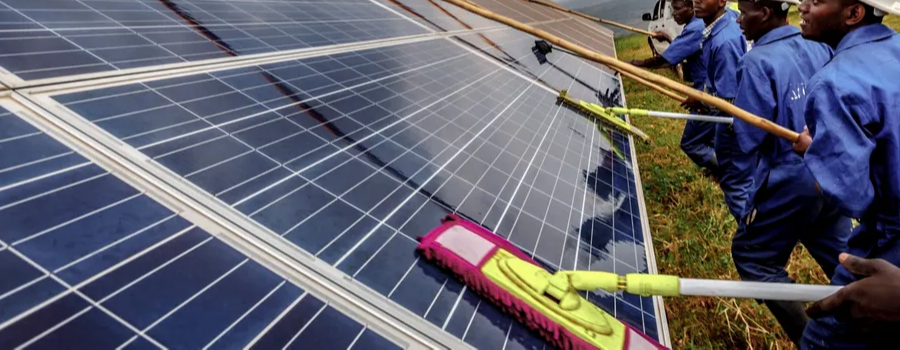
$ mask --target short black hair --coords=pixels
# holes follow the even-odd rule
[[[678,2],[687,2],[692,3],[693,0],[671,0],[671,4],[673,5]]]
[[[883,22],[884,16],[876,16],[874,7],[864,3],[861,3],[865,9],[866,13],[863,22],[867,24],[879,24]]]
[[[784,9],[784,4],[790,4],[783,2],[779,1],[767,0],[761,0],[757,1],[761,6],[766,7],[773,11],[774,15],[780,18],[787,18],[788,16],[790,7],[788,5],[787,9]]]

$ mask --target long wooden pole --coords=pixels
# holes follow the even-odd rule
[[[697,90],[654,73],[640,69],[634,66],[616,59],[593,51],[563,39],[547,32],[479,7],[473,6],[462,0],[443,0],[486,18],[496,21],[543,39],[553,44],[574,52],[588,59],[605,65],[620,72],[626,72],[652,83],[660,85],[694,99],[705,103],[774,135],[782,138],[791,142],[799,141],[799,134],[795,132],[745,111],[722,99]]]
[[[626,25],[592,16],[576,11],[566,8],[556,4],[535,0],[523,0],[525,1],[534,3],[549,7],[560,11],[569,13],[590,20],[613,26],[623,29],[631,31],[637,33],[649,36],[654,36],[655,34],[651,32]]]
[[[688,99],[660,86],[650,82],[633,74],[624,71],[616,70],[618,72],[622,75],[631,79],[654,90],[679,102],[683,103]]]

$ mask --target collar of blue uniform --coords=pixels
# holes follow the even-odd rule
[[[835,55],[841,52],[862,44],[875,41],[881,40],[897,34],[894,30],[882,24],[872,24],[864,26],[852,31],[845,36],[839,44],[835,51]]]
[[[719,23],[725,18],[728,12],[726,11],[714,21],[710,25],[706,26],[702,32],[703,39],[701,42],[701,50],[704,43],[709,40],[710,37],[717,28]]]
[[[754,47],[757,47],[780,40],[797,35],[800,35],[800,30],[792,25],[787,25],[771,30],[754,43]]]

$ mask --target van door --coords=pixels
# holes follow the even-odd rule
[[[651,13],[644,14],[643,19],[649,22],[648,29],[650,32],[665,31],[673,38],[681,34],[683,27],[678,25],[674,20],[672,13],[673,11],[670,2],[665,0],[658,0],[653,8]],[[668,47],[669,43],[664,41],[659,41],[654,39],[648,38],[648,42],[654,55],[658,55],[664,51]]]

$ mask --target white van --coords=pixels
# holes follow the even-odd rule
[[[651,32],[663,31],[668,33],[673,39],[682,33],[683,27],[677,24],[674,19],[672,14],[673,10],[670,1],[664,0],[658,0],[654,6],[651,13],[644,13],[642,17],[643,21],[649,22],[648,30]],[[665,41],[660,41],[648,37],[647,40],[655,57],[664,51],[668,47],[669,43]]]

